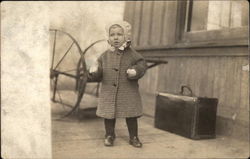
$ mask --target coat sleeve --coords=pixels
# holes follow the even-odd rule
[[[101,82],[102,80],[103,69],[102,66],[102,59],[100,56],[97,61],[98,67],[97,71],[92,73],[89,73],[89,69],[88,71],[88,75],[87,73],[88,77],[88,82]]]
[[[135,80],[137,80],[141,78],[145,74],[148,67],[147,66],[145,59],[140,55],[139,54],[139,58],[136,60],[135,64],[130,67],[130,69],[135,69],[136,73],[136,75],[132,77],[128,77],[128,79]]]

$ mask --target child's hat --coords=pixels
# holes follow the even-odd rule
[[[130,24],[126,21],[114,21],[116,22],[112,22],[107,25],[106,26],[106,32],[109,37],[109,35],[110,27],[114,25],[118,25],[123,28],[126,41],[131,41],[131,30],[132,28]]]

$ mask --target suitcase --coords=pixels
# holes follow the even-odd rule
[[[194,97],[191,89],[187,86],[182,86],[179,94],[163,93],[158,93],[156,100],[155,122],[154,123],[155,127],[173,133],[189,138],[194,139],[201,139],[216,138],[216,116],[218,100],[217,98]],[[183,95],[184,89],[185,88],[190,91],[189,95]]]

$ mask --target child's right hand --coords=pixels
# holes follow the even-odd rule
[[[92,73],[97,72],[98,68],[97,66],[91,66],[89,70],[89,73]]]

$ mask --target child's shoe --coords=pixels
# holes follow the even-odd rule
[[[107,146],[113,146],[115,137],[110,135],[106,137],[105,136],[104,145]]]
[[[141,148],[142,146],[142,144],[137,136],[134,136],[133,138],[129,140],[129,144],[137,148]]]

